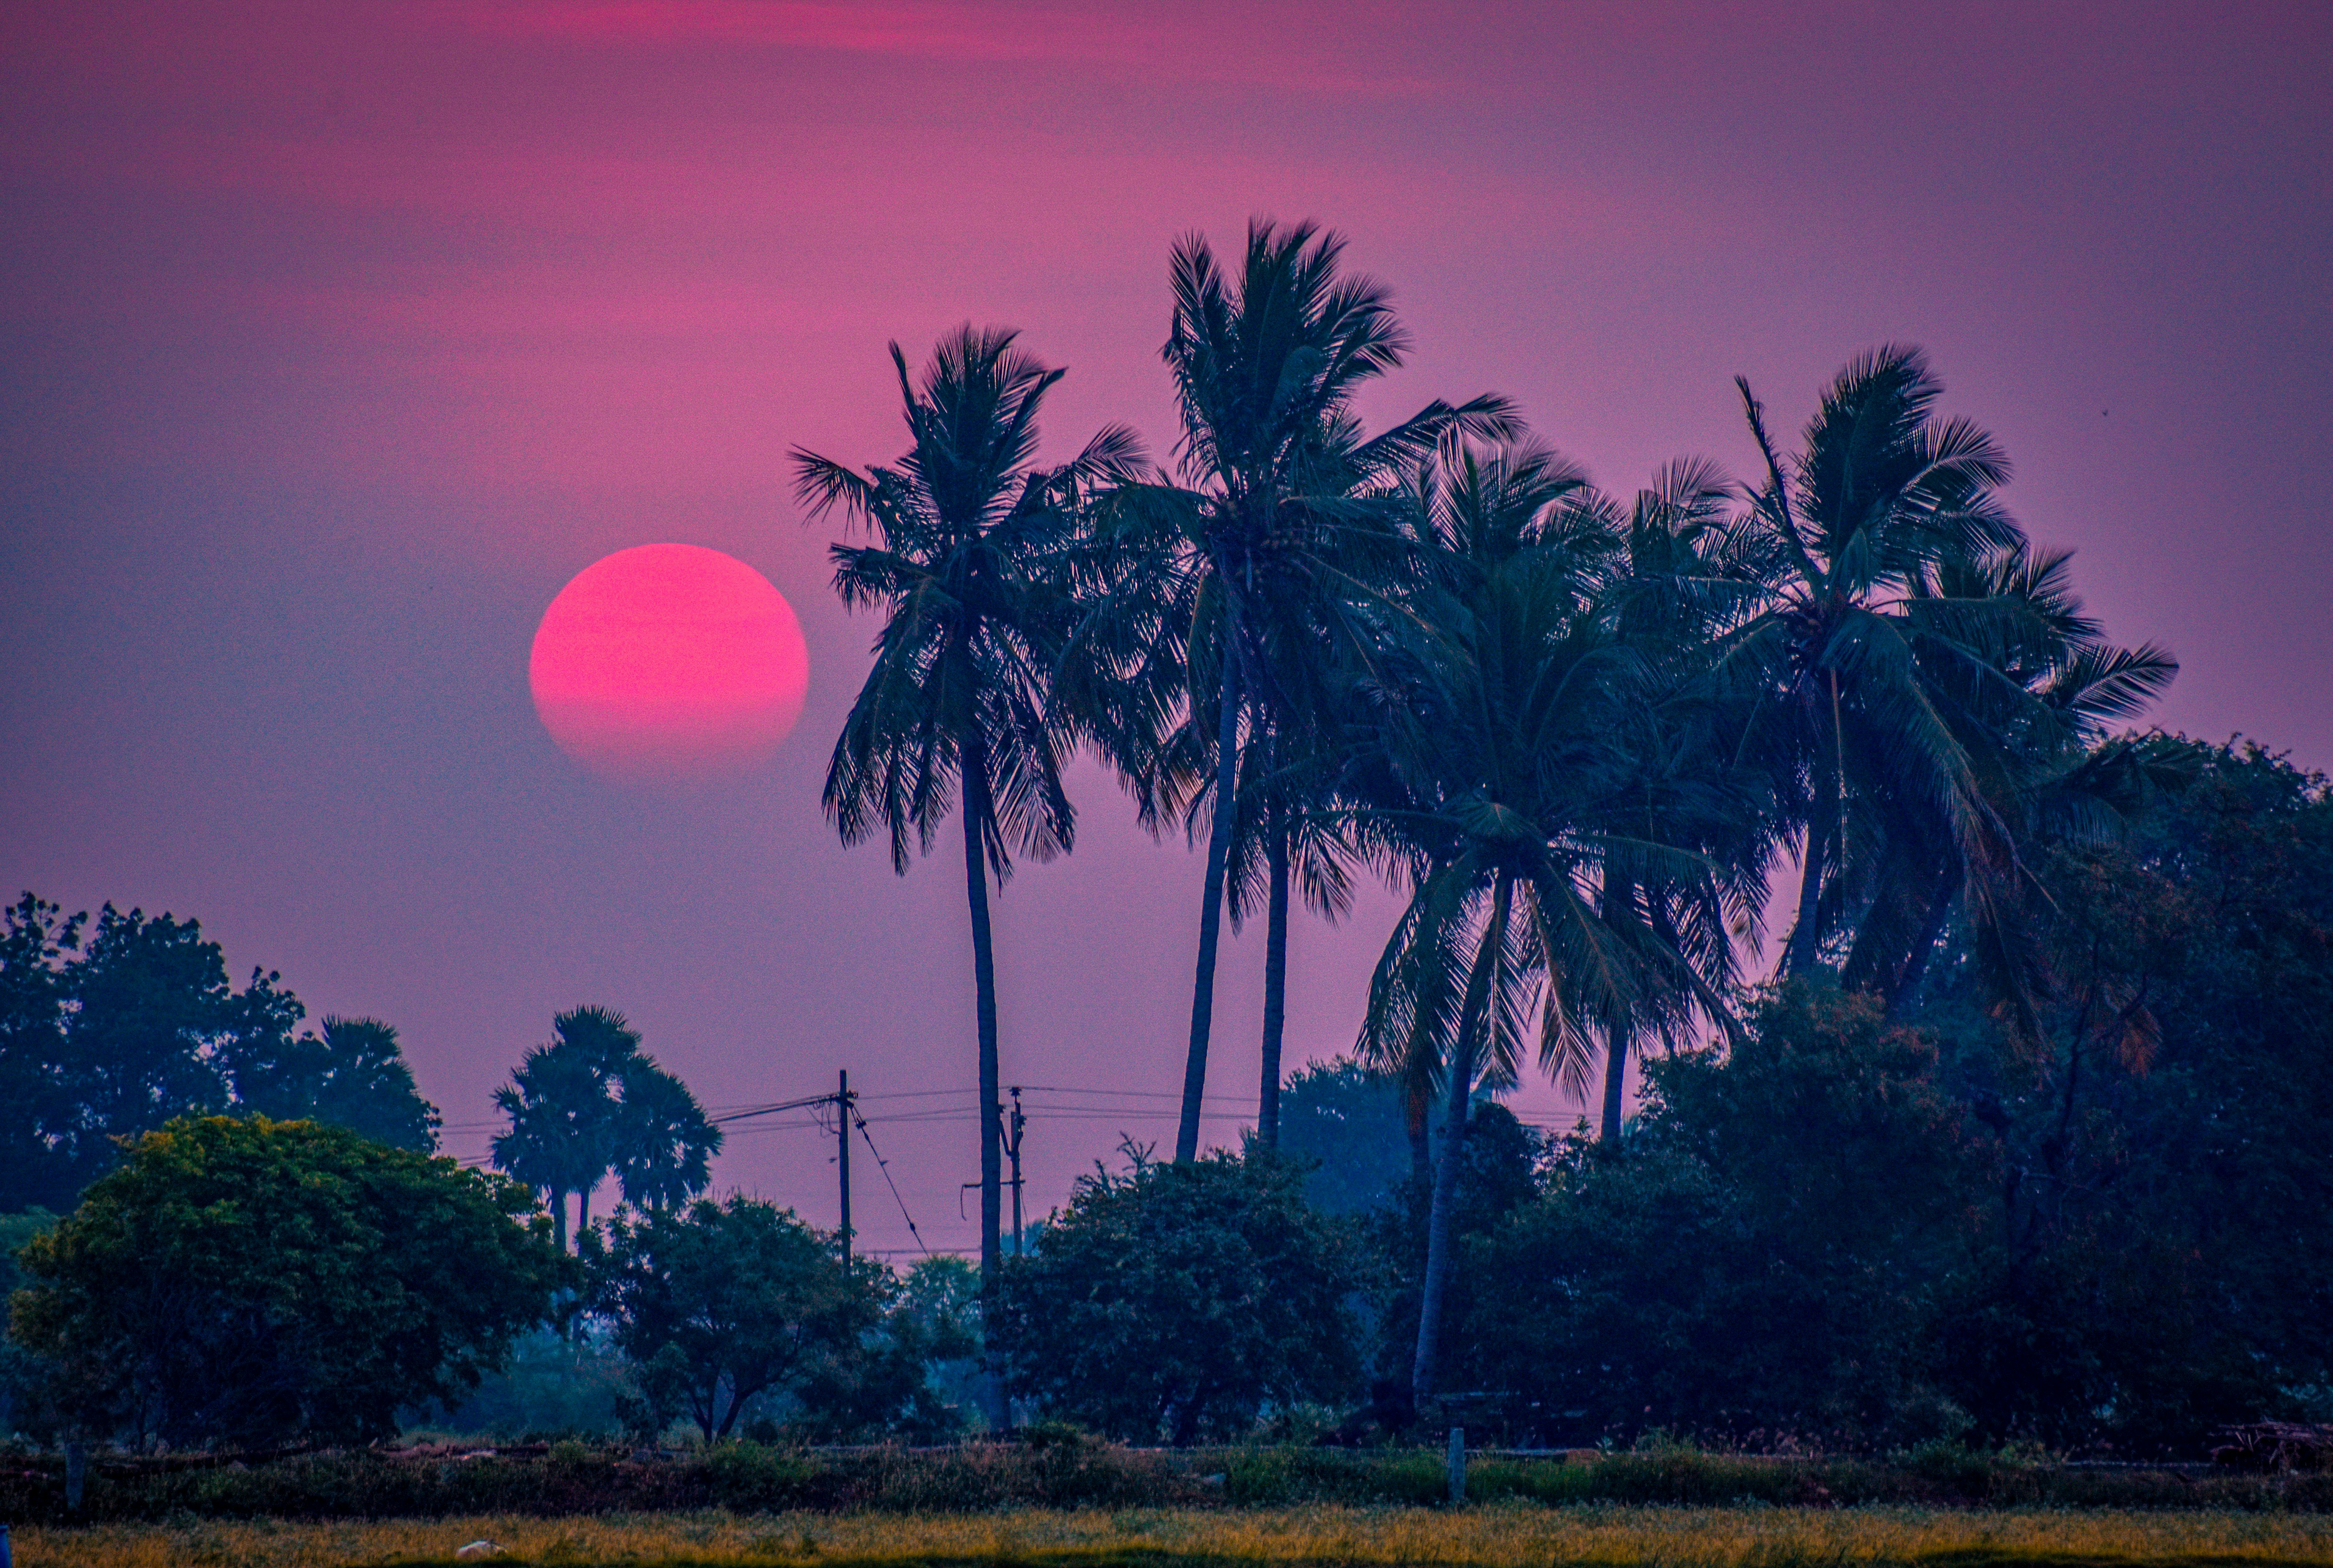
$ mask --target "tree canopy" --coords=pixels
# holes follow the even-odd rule
[[[515,1335],[544,1318],[568,1274],[523,1187],[442,1159],[372,1143],[342,1128],[254,1117],[181,1117],[136,1140],[123,1166],[95,1182],[77,1208],[24,1246],[21,1265],[30,1282],[12,1301],[11,1338],[45,1360],[49,1419],[82,1435],[259,1448],[292,1441],[365,1441],[393,1434],[400,1408],[456,1397],[500,1360]]]
[[[299,1028],[306,1010],[274,972],[256,970],[240,991],[231,985],[219,944],[205,939],[197,921],[104,906],[94,921],[28,892],[0,914],[0,1101],[13,1109],[0,1130],[0,1212],[36,1206],[68,1210],[82,1188],[119,1161],[118,1140],[132,1139],[182,1115],[239,1111],[331,1121],[392,1146],[427,1152],[437,1148],[437,1110],[419,1096],[392,1027],[371,1019],[325,1018],[321,1034]]]
[[[1242,1157],[1218,1152],[1192,1162],[1160,1163],[1129,1146],[1128,1168],[1081,1177],[1068,1204],[1051,1217],[1032,1255],[1011,1263],[998,1342],[1008,1360],[1013,1385],[1062,1415],[1129,1441],[1186,1443],[1240,1433],[1266,1404],[1338,1400],[1359,1375],[1356,1327],[1347,1298],[1359,1281],[1349,1231],[1304,1205],[1301,1169],[1262,1150]]]

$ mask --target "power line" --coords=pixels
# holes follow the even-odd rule
[[[888,1170],[887,1159],[881,1156],[872,1141],[865,1116],[856,1116],[857,1128],[885,1178],[911,1235],[927,1257],[931,1251],[924,1241]]]

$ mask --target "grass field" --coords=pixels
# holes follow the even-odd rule
[[[358,1523],[226,1523],[18,1529],[14,1541],[19,1568],[298,1568],[501,1563],[576,1568],[590,1564],[761,1565],[775,1568],[1370,1568],[1448,1564],[1455,1568],[1856,1568],[1862,1564],[1935,1564],[1938,1568],[2111,1565],[2333,1564],[2333,1516],[2315,1514],[1740,1507],[1697,1508],[1493,1505],[1456,1511],[1330,1507],[1245,1511],[1032,1511],[961,1516],[689,1514],[552,1519],[504,1516]],[[460,1547],[484,1538],[503,1548],[499,1557],[456,1557]]]

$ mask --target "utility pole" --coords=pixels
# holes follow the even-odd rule
[[[1023,1246],[1022,1214],[1022,1178],[1021,1159],[1022,1140],[1025,1120],[1021,1102],[1022,1088],[1013,1085],[1009,1092],[1013,1101],[1004,1148],[1012,1168],[1011,1182],[1013,1199],[1013,1255],[1022,1256]]]
[[[838,1092],[832,1099],[838,1111],[839,1160],[840,1200],[840,1229],[841,1257],[847,1270],[850,1261],[853,1231],[851,1218],[850,1137],[854,1097],[850,1090],[847,1070],[840,1070]]]

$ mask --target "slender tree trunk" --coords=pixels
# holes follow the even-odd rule
[[[999,1053],[994,961],[984,850],[984,829],[991,809],[984,757],[976,747],[966,747],[963,759],[964,798],[961,803],[965,841],[966,888],[973,939],[975,976],[981,1140],[981,1297],[984,1345],[994,1345],[1001,1315],[1002,1141]],[[982,1395],[991,1431],[1002,1431],[1010,1422],[1001,1370],[990,1352],[984,1352]]]
[[[1600,1140],[1608,1150],[1618,1151],[1621,1141],[1627,1066],[1632,1043],[1632,1028],[1623,1022],[1611,1027],[1608,1043],[1608,1057],[1604,1078]]]
[[[1607,1153],[1617,1153],[1620,1148],[1627,1062],[1633,1041],[1633,1017],[1624,1011],[1610,1025],[1604,1077],[1600,1140]],[[1604,915],[1608,923],[1621,919],[1636,925],[1641,913],[1636,883],[1627,876],[1615,876],[1608,866],[1603,896]]]
[[[1405,1097],[1406,1129],[1410,1145],[1412,1182],[1420,1191],[1430,1191],[1432,1177],[1431,1144],[1429,1129],[1431,1108],[1416,1099]]]
[[[1845,798],[1843,742],[1837,671],[1832,670],[1829,681],[1832,725],[1832,797],[1829,803],[1831,822],[1818,826],[1811,811],[1806,833],[1806,848],[1797,916],[1786,949],[1784,977],[1801,977],[1812,972],[1819,948],[1819,899],[1835,831],[1838,836],[1838,851],[1843,855],[1845,848]]]
[[[568,1227],[566,1204],[566,1195],[563,1190],[552,1189],[549,1193],[549,1208],[553,1220],[555,1246],[563,1252],[568,1249]]]
[[[1215,789],[1201,919],[1190,1035],[1176,1152],[1177,1163],[1196,1159],[1208,1053],[1224,880],[1230,845],[1235,823],[1237,776],[1237,739],[1241,689],[1239,652],[1227,627],[1224,657]]]
[[[1956,865],[1945,871],[1933,896],[1924,926],[1907,959],[1902,976],[1887,1004],[1885,1015],[1889,1022],[1901,1022],[1916,1005],[1926,970],[1945,927],[1959,890],[1960,875]]]
[[[1412,1374],[1413,1402],[1421,1413],[1427,1409],[1435,1391],[1443,1309],[1455,1265],[1454,1219],[1457,1188],[1462,1176],[1477,1040],[1487,1008],[1491,972],[1503,951],[1511,893],[1509,877],[1503,871],[1496,880],[1491,912],[1463,1005],[1458,1035],[1446,1075],[1449,1099],[1444,1145],[1437,1157],[1428,1221],[1427,1250]]]
[[[1270,880],[1265,959],[1258,1140],[1266,1149],[1278,1150],[1280,1130],[1280,1101],[1285,1004],[1286,957],[1289,909],[1290,849],[1284,809],[1275,803],[1270,809],[1267,851]]]
[[[581,1236],[590,1228],[590,1207],[594,1183],[579,1188],[576,1228],[579,1246]]]
[[[1796,918],[1786,948],[1783,974],[1786,978],[1801,976],[1810,972],[1819,948],[1819,908],[1822,884],[1827,866],[1828,832],[1811,821],[1807,829],[1802,877]]]

